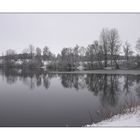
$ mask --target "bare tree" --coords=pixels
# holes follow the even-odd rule
[[[138,52],[139,54],[140,52],[140,38],[139,38],[136,43],[136,49]]]
[[[15,61],[14,61],[16,58],[16,52],[14,50],[10,49],[9,48],[6,52],[5,59],[5,65],[9,67],[13,67],[15,65]]]
[[[73,49],[71,48],[63,48],[61,52],[62,60],[62,67],[68,69],[73,69],[74,67],[74,61],[75,63]]]
[[[129,59],[129,56],[132,56],[133,52],[131,49],[131,45],[126,41],[124,46],[123,49],[127,63]]]
[[[118,56],[119,58],[120,48],[121,44],[119,36],[117,29],[114,28],[110,30],[108,36],[109,51],[111,57],[111,68],[113,64],[112,63],[114,61],[116,65],[116,68],[119,68],[119,66],[117,62]]]
[[[93,65],[93,62],[95,62],[95,64],[99,65],[101,69],[102,65],[102,60],[104,59],[103,50],[102,46],[100,45],[99,45],[98,41],[94,41],[94,43],[90,45],[89,45],[87,50],[86,55],[88,55],[89,59]]]
[[[100,43],[103,48],[104,62],[104,66],[107,67],[107,59],[108,45],[108,38],[109,30],[107,28],[103,28],[105,29],[102,29],[100,36]]]
[[[50,52],[48,47],[46,45],[43,49],[43,56],[44,60],[45,60],[49,58],[49,52]]]
[[[78,61],[79,63],[79,46],[77,44],[73,49],[74,61],[75,66],[77,63]]]
[[[35,62],[37,67],[41,67],[42,63],[41,50],[38,46],[36,49],[36,53]]]
[[[36,56],[41,56],[41,50],[38,46],[36,49]]]
[[[33,45],[30,44],[29,47],[29,52],[31,56],[31,60],[32,58],[33,60],[34,54],[35,49]]]
[[[85,61],[82,59],[84,59],[86,51],[86,48],[82,46],[82,47],[79,48],[80,61]]]
[[[16,54],[16,52],[14,50],[10,49],[9,48],[6,52],[6,56],[12,56]]]
[[[140,38],[138,38],[136,44],[137,58],[136,56],[137,67],[140,67]]]

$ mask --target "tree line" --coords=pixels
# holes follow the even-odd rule
[[[139,56],[140,50],[140,38],[136,41],[136,46],[132,48],[132,47],[128,41],[127,40],[124,44],[120,39],[120,37],[117,29],[115,28],[110,29],[106,28],[103,28],[100,34],[99,39],[94,41],[93,43],[88,45],[87,47],[83,46],[76,45],[76,46],[72,48],[68,47],[63,48],[60,53],[56,55],[54,54],[50,51],[48,46],[45,46],[42,50],[38,47],[35,48],[33,45],[29,45],[28,49],[24,49],[22,52],[17,54],[14,50],[10,49],[7,50],[5,54],[1,56],[1,67],[9,67],[30,68],[37,68],[44,67],[49,69],[58,70],[75,70],[80,67],[82,67],[82,69],[108,69],[106,68],[117,69],[124,68],[131,69],[135,69],[140,67],[140,54]],[[134,52],[134,48],[135,48],[138,53],[137,52],[137,56]]]

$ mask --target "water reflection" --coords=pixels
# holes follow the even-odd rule
[[[63,87],[68,88],[75,88],[77,90],[81,89],[86,88],[85,77],[85,75],[75,74],[61,74],[59,75],[61,78],[61,85],[62,83]]]
[[[42,69],[30,70],[6,69],[1,69],[0,71],[0,75],[2,75],[4,81],[5,79],[8,85],[9,84],[15,84],[19,81],[20,81],[24,82],[22,83],[30,87],[30,89],[34,89],[36,87],[45,86],[43,87],[47,89],[49,88],[51,83],[51,79],[54,78],[58,77],[61,79],[61,83],[64,88],[73,88],[77,90],[84,89],[86,88],[87,89],[92,92],[95,96],[102,95],[102,101],[104,102],[108,101],[111,105],[115,105],[116,103],[117,97],[116,97],[119,92],[124,92],[122,93],[128,94],[132,91],[129,90],[136,84],[137,84],[136,91],[138,94],[140,91],[140,75],[123,75],[103,74],[56,74],[44,72]],[[122,91],[120,91],[122,86],[123,86]]]
[[[124,82],[123,80],[124,85],[123,90],[127,95],[130,92],[129,89],[134,83],[135,81],[138,85],[140,82],[140,76],[132,75],[122,75],[124,76],[119,75],[99,74],[56,74],[44,72],[42,69],[30,70],[26,70],[8,69],[2,69],[1,68],[0,73],[3,77],[3,81],[5,79],[8,84],[13,84],[17,82],[19,80],[24,82],[22,83],[26,83],[29,79],[31,81],[27,84],[31,83],[30,87],[38,86],[36,87],[38,87],[42,85],[43,84],[45,88],[49,88],[50,82],[51,79],[58,76],[60,79],[61,77],[61,84],[66,88],[74,88],[77,90],[87,88],[91,91],[96,95],[102,91],[103,92],[106,94],[106,92],[110,92],[108,90],[113,93],[118,90],[118,86],[123,77]]]
[[[45,89],[51,94],[47,97],[42,97],[45,99],[40,98],[41,101],[36,101],[31,98],[32,102],[34,103],[36,107],[36,102],[40,102],[40,106],[44,106],[45,113],[43,112],[42,108],[38,111],[42,110],[41,113],[45,114],[43,119],[41,123],[47,126],[48,121],[50,126],[64,126],[69,124],[71,126],[81,126],[98,122],[102,120],[106,117],[104,112],[108,112],[111,111],[117,114],[120,109],[124,106],[126,102],[129,103],[135,102],[139,104],[140,102],[140,75],[124,75],[102,74],[54,74],[48,73],[42,70],[43,69],[29,70],[5,69],[1,69],[0,72],[1,82],[5,82],[9,85],[18,85],[18,83],[22,83],[20,85],[22,88],[22,85],[26,86],[29,91],[33,91],[33,89],[40,89],[37,93],[45,93]],[[48,114],[55,114],[54,116],[57,116],[57,119],[53,120],[47,119]],[[35,110],[33,105],[31,110]],[[50,110],[54,110],[54,113],[50,112]],[[31,114],[27,110],[26,114]],[[52,92],[51,86],[54,88]],[[39,124],[41,120],[37,120]],[[44,103],[41,103],[43,99],[44,101]],[[54,117],[48,116],[52,119]],[[99,112],[100,109],[103,112]],[[62,111],[64,113],[58,113]],[[0,125],[1,123],[1,117],[0,119]],[[20,118],[18,122],[21,122]],[[22,105],[24,106],[24,102]],[[28,106],[30,106],[30,102]],[[38,118],[42,115],[38,116]],[[34,113],[36,112],[31,112]],[[34,117],[36,116],[31,116]]]
[[[107,102],[112,105],[115,105],[117,101],[117,94],[121,92],[126,93],[124,94],[128,94],[132,91],[130,89],[136,85],[137,85],[135,90],[139,95],[140,91],[140,75],[123,75],[103,74],[56,74],[44,72],[42,69],[23,70],[15,69],[0,69],[0,74],[3,78],[3,80],[6,80],[7,84],[15,84],[19,81],[21,81],[26,85],[30,87],[30,89],[34,89],[36,87],[45,86],[43,87],[47,89],[49,88],[51,83],[51,79],[54,78],[59,77],[61,81],[62,86],[65,88],[73,88],[77,90],[86,89],[87,89],[92,92],[93,95],[97,96],[100,94],[102,102],[102,103]],[[122,90],[122,91],[119,90],[123,89]]]
[[[3,80],[6,80],[7,84],[16,84],[16,83],[18,80],[24,82],[22,83],[30,87],[30,89],[34,89],[36,87],[40,87],[43,83],[43,86],[47,89],[49,88],[50,84],[50,79],[56,76],[52,74],[49,74],[49,75],[41,69],[33,70],[26,70],[28,69],[24,70],[10,69],[3,69],[5,70],[1,70],[0,73],[3,77]]]

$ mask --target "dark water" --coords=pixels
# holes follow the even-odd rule
[[[104,113],[101,113],[100,110],[109,110],[117,114],[119,109],[127,103],[130,103],[134,101],[138,103],[140,102],[140,76],[130,75],[123,75],[85,74],[48,74],[40,70],[0,70],[0,126],[84,126],[90,124],[100,122],[105,118]]]

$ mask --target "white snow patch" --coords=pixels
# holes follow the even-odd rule
[[[135,111],[133,112],[122,115],[116,115],[111,118],[107,120],[105,120],[96,124],[88,125],[88,127],[105,127],[103,126],[114,127],[119,126],[123,127],[127,127],[127,126],[129,127],[140,126],[140,107],[137,107]]]
[[[84,68],[83,66],[80,66],[76,68],[81,71],[85,69]]]

